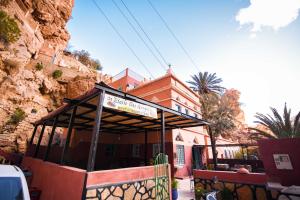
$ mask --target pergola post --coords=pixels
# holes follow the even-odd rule
[[[65,159],[68,149],[70,141],[72,130],[73,124],[76,116],[77,106],[76,106],[73,108],[73,112],[72,112],[68,127],[68,130],[66,139],[63,149],[61,157],[61,161],[60,162],[61,165],[65,164]]]
[[[42,140],[46,125],[46,122],[44,122],[43,125],[41,132],[39,136],[38,143],[37,143],[34,155],[34,157],[37,157],[40,145],[40,144]]]
[[[55,119],[52,126],[52,131],[51,131],[47,147],[46,152],[44,157],[44,161],[47,161],[48,159],[49,154],[50,152],[52,141],[54,136],[55,130],[57,126],[57,123],[59,116],[58,114],[55,118]]]
[[[161,141],[161,153],[165,154],[165,115],[163,110],[161,110],[161,135],[160,133]]]
[[[144,138],[144,147],[145,145],[144,154],[144,161],[146,167],[147,165],[147,161],[148,147],[148,133],[147,129],[145,129]]]
[[[96,155],[98,142],[100,130],[101,120],[103,107],[103,103],[105,94],[105,92],[103,89],[99,96],[98,101],[97,110],[96,114],[95,125],[93,129],[89,154],[87,167],[87,171],[89,172],[94,170],[95,162]]]
[[[34,129],[30,140],[29,144],[32,145],[35,135],[37,131],[37,129],[39,125],[36,124],[34,127]]]

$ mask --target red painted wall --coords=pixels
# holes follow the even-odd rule
[[[263,162],[267,174],[271,180],[275,181],[279,181],[283,185],[289,186],[290,185],[300,185],[300,138],[287,138],[285,139],[266,139],[258,141],[259,147],[259,152]],[[279,170],[277,169],[274,161],[273,154],[289,154],[290,159],[294,170]]]
[[[67,200],[72,199],[76,200],[76,199],[80,200],[81,199],[84,182],[86,171],[75,168],[70,167],[62,166],[56,164],[25,156],[23,159],[21,166],[30,170],[33,174],[31,183],[30,187],[36,187],[42,191],[41,195],[40,200]]]
[[[137,167],[120,169],[89,172],[88,174],[87,183],[87,187],[89,187],[95,185],[110,184],[114,184],[131,181],[138,180],[148,179],[156,177],[155,176],[155,170],[153,166],[148,166],[144,167]]]
[[[219,181],[226,181],[240,183],[259,184],[265,184],[267,181],[267,175],[263,173],[255,173],[243,174],[235,172],[221,171],[201,170],[193,170],[194,178],[211,179],[215,178],[216,176]]]

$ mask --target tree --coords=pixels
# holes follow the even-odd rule
[[[84,50],[75,50],[73,53],[74,55],[78,60],[79,61],[83,64],[87,66],[90,65],[90,55],[88,51]]]
[[[272,107],[270,108],[272,112],[273,116],[269,115],[265,115],[257,112],[255,116],[258,120],[254,122],[257,123],[262,126],[266,128],[266,130],[264,130],[257,128],[252,128],[250,129],[257,131],[251,136],[263,136],[269,138],[289,138],[300,137],[300,111],[295,117],[293,121],[291,118],[291,109],[288,109],[286,103],[285,104],[283,113],[282,117],[277,110],[278,109],[276,109]]]
[[[210,74],[207,72],[201,73],[203,72],[199,72],[199,74],[190,76],[192,77],[192,81],[188,81],[189,84],[191,84],[191,88],[195,91],[197,91],[199,95],[203,94],[214,93],[219,94],[223,92],[225,88],[220,86],[219,84],[223,81],[222,80],[221,78],[217,78],[216,73]]]
[[[200,97],[200,99],[202,116],[205,120],[209,122],[208,131],[211,141],[213,157],[214,165],[216,166],[217,164],[216,147],[216,138],[221,135],[227,135],[236,128],[235,121],[236,113],[234,109],[228,104],[228,98],[225,92],[222,96],[214,94],[203,94],[201,99]]]
[[[97,59],[95,59],[91,58],[89,52],[85,50],[81,50],[79,51],[77,50],[73,52],[73,54],[78,60],[79,61],[83,64],[92,68],[96,70],[102,70],[102,67],[100,61]]]
[[[235,129],[235,118],[240,111],[239,102],[238,102],[240,93],[236,90],[229,90],[222,94],[225,89],[224,87],[220,86],[222,79],[217,77],[216,73],[210,74],[207,72],[199,72],[199,74],[191,76],[193,80],[187,82],[192,85],[190,87],[200,95],[199,99],[201,106],[202,118],[209,122],[208,131],[211,141],[213,157],[214,166],[217,167],[216,141],[217,137],[222,134],[226,134]]]

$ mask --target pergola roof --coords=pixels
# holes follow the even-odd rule
[[[156,108],[158,113],[158,118],[156,119],[119,110],[103,107],[100,130],[101,131],[112,133],[125,133],[140,132],[146,130],[158,130],[161,126],[161,117],[160,113],[163,112],[164,116],[165,129],[172,129],[194,127],[206,125],[208,124],[206,121],[187,115],[171,109],[137,97],[114,89],[101,82],[96,84],[94,88],[78,98],[70,99],[65,99],[64,105],[52,112],[35,123],[36,125],[43,124],[47,126],[52,126],[56,118],[56,127],[68,127],[69,122],[73,111],[73,108],[77,106],[77,109],[73,124],[73,128],[78,129],[92,130],[95,124],[95,121],[99,96],[103,90],[106,94],[114,95],[115,96],[138,103]]]

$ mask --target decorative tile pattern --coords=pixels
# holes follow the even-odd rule
[[[219,181],[216,183],[212,180],[202,179],[196,178],[195,181],[195,187],[201,187],[205,189],[206,190],[210,191],[214,190],[221,191],[226,187],[228,189],[232,192],[233,198],[235,200],[264,200],[273,199],[269,196],[269,193],[264,185],[258,185],[246,184],[229,182]]]
[[[148,200],[152,200],[156,199],[163,200],[169,200],[169,194],[168,190],[169,180],[167,176],[163,176],[156,179],[150,179],[131,182],[122,183],[113,185],[109,185],[93,187],[87,189],[86,199],[91,200]],[[156,188],[160,188],[160,191],[156,191]],[[156,187],[157,184],[160,187]]]

